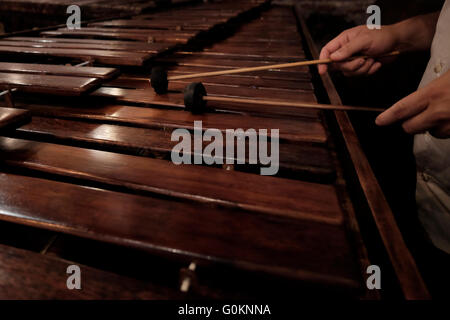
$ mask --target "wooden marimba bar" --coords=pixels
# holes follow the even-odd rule
[[[40,27],[46,27],[57,24],[65,24],[70,15],[67,12],[68,7],[75,4],[81,8],[81,17],[83,21],[87,20],[98,19],[123,15],[135,15],[167,5],[170,1],[162,0],[145,1],[141,0],[129,0],[125,1],[119,0],[76,0],[78,1],[62,0],[4,0],[0,2],[0,20],[7,28],[5,32],[13,32]],[[186,2],[189,0],[182,0],[177,3]]]
[[[106,298],[265,297],[270,296],[376,298],[380,297],[365,286],[369,261],[355,212],[363,219],[372,213],[352,202],[350,184],[359,185],[359,181],[345,180],[341,156],[354,152],[340,142],[340,133],[334,131],[333,113],[326,111],[244,103],[210,102],[211,112],[199,115],[184,111],[183,90],[189,81],[170,81],[168,94],[157,95],[149,85],[150,67],[163,66],[169,70],[169,76],[289,62],[311,58],[305,26],[299,31],[297,14],[290,6],[269,6],[265,1],[249,1],[204,3],[121,19],[90,23],[80,30],[52,29],[33,36],[7,37],[0,41],[0,85],[7,89],[14,88],[14,107],[21,110],[13,129],[10,122],[0,137],[1,185],[0,195],[1,245],[0,271],[8,276],[0,286],[0,298]],[[276,176],[260,176],[261,162],[230,165],[176,165],[170,160],[173,149],[178,142],[171,139],[172,130],[181,128],[194,132],[194,121],[202,121],[202,130],[211,128],[223,133],[228,129],[279,129],[279,169]],[[316,89],[325,84],[314,81],[310,68],[299,67],[201,78],[210,96],[310,102],[323,102]],[[420,276],[397,279],[405,297],[426,297],[427,293]],[[76,264],[83,270],[82,290],[67,290],[65,266]],[[358,171],[360,162],[350,161],[347,165]],[[395,270],[396,261],[405,257],[392,255],[391,262]],[[75,66],[86,60],[91,66]],[[23,125],[24,115],[33,118]],[[231,35],[222,30],[234,30]]]

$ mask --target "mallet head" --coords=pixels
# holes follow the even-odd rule
[[[151,85],[157,94],[162,94],[167,93],[168,89],[168,78],[166,70],[162,67],[158,66],[157,67],[153,67],[151,73]]]
[[[207,94],[206,90],[201,82],[195,82],[190,84],[185,88],[184,93],[184,100],[185,108],[195,114],[198,114],[204,112],[206,108],[206,102],[204,98]]]

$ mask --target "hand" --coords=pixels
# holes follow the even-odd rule
[[[349,58],[355,55],[365,55],[374,56],[386,54],[397,49],[397,41],[393,26],[383,26],[378,30],[370,30],[364,25],[346,30],[332,40],[321,50],[320,59],[325,59],[330,58],[337,62],[332,65],[335,69],[341,70],[346,76],[370,75],[379,70],[385,60],[376,60],[372,58],[365,59],[360,58],[347,62],[338,62]],[[327,65],[319,65],[319,73],[323,74],[328,70]]]
[[[382,126],[389,125],[395,122],[403,121],[402,127],[407,133],[414,134],[428,131],[437,138],[450,138],[450,71],[447,71],[444,75],[433,81],[426,86],[401,100],[377,117],[376,124]]]

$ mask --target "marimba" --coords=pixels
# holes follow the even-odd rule
[[[368,289],[366,283],[369,265],[378,265],[392,275],[392,293],[407,298],[427,298],[427,290],[407,248],[345,112],[260,104],[211,101],[207,113],[193,114],[184,110],[183,91],[190,80],[170,81],[167,94],[156,94],[149,84],[151,68],[158,66],[168,70],[169,76],[289,62],[317,58],[317,51],[297,7],[271,5],[268,1],[245,0],[198,3],[120,18],[85,23],[80,30],[56,29],[4,37],[0,41],[0,85],[8,99],[2,101],[0,149],[0,229],[0,298],[141,298],[145,299],[249,297],[318,296],[380,299],[380,292]],[[242,164],[174,164],[170,159],[176,142],[171,140],[174,129],[195,130],[194,121],[202,121],[202,131],[210,129],[223,133],[228,129],[279,129],[279,170],[275,176],[259,175],[263,163],[252,164],[247,157]],[[342,104],[328,76],[321,77],[311,68],[295,67],[209,77],[200,79],[212,97]],[[66,267],[77,264],[82,270],[82,290],[68,290]],[[369,239],[374,233],[380,240]]]

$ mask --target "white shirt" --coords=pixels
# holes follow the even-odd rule
[[[436,247],[450,254],[450,139],[438,139],[427,133],[416,135],[414,139],[414,152],[416,160],[417,172],[416,200],[418,209],[418,216],[426,231],[430,239]],[[450,0],[446,0],[442,10],[437,24],[436,31],[432,44],[431,51],[431,57],[419,87],[420,88],[425,86],[433,80],[439,77],[450,70]]]

